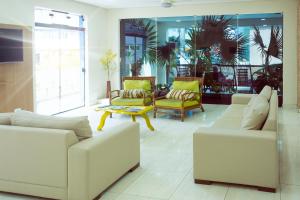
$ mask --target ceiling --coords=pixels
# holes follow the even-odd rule
[[[106,8],[122,8],[141,7],[151,7],[160,6],[161,4],[161,0],[75,0],[73,1],[81,2]],[[175,0],[174,6],[181,5],[187,5],[196,4],[207,3],[236,2],[240,2],[255,1],[253,0]]]

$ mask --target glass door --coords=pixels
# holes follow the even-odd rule
[[[85,36],[85,29],[82,27],[83,23],[83,16],[71,15],[72,14],[38,9],[36,13],[35,40],[35,47],[36,65],[35,69],[36,85],[36,109],[38,113],[49,114],[54,114],[85,106],[85,56],[84,54],[85,50],[84,46]],[[60,24],[56,24],[55,19],[63,19],[66,21],[59,20]],[[46,23],[49,17],[54,23]]]

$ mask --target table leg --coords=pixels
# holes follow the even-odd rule
[[[154,131],[154,127],[151,125],[150,120],[147,114],[143,114],[140,116],[144,118],[148,128],[152,131]]]
[[[100,122],[97,128],[97,131],[101,131],[105,124],[106,119],[109,115],[110,116],[111,113],[107,111],[102,115],[102,116],[100,120]]]
[[[136,122],[136,116],[135,115],[131,115],[132,121],[135,122]]]

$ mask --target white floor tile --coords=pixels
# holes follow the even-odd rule
[[[227,192],[225,200],[280,200],[280,188],[276,193],[272,193],[259,191],[256,189],[251,189],[247,187],[237,187],[231,186]]]
[[[281,188],[281,200],[300,200],[300,186],[286,185],[282,185]]]
[[[105,192],[107,193],[104,193],[102,197],[99,198],[99,200],[117,200],[117,197],[121,194],[109,192]]]
[[[226,193],[228,189],[228,186],[224,185],[217,185],[215,184],[211,185],[207,185],[195,184],[193,179],[192,172],[190,172],[185,178],[184,180],[177,189],[170,199],[173,200],[224,200]]]
[[[140,177],[131,185],[126,189],[124,193],[146,197],[150,197],[162,199],[166,199],[170,198],[187,173],[175,173],[161,172],[163,173],[157,172],[146,172]]]
[[[153,198],[138,196],[134,195],[122,194],[115,200],[164,200],[162,199]]]
[[[129,173],[116,183],[109,189],[109,192],[113,192],[120,193],[124,192],[129,186],[130,185],[138,178],[144,173],[145,173],[145,169],[144,169],[140,167],[134,170],[134,171]]]

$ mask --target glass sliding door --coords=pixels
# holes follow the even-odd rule
[[[38,113],[49,114],[54,114],[81,107],[85,105],[85,49],[85,30],[83,26],[83,17],[78,15],[70,15],[72,14],[40,9],[36,9],[35,44],[36,65],[35,69],[36,85],[36,109]]]
[[[144,19],[127,19],[121,20],[120,25],[121,35],[120,39],[121,49],[120,53],[121,57],[121,78],[125,76],[156,76],[156,59],[157,37],[156,24],[155,19]]]
[[[132,64],[137,61],[132,58],[130,62],[124,55],[130,55],[128,51],[135,52],[131,55],[137,55],[136,47],[139,45],[134,38],[141,37],[144,42],[139,44],[143,47],[142,56],[138,57],[142,64],[139,73],[131,74],[129,65],[121,64],[121,72],[127,72],[123,74],[142,76],[151,75],[156,76],[157,88],[163,85],[167,87],[171,86],[175,77],[183,76],[189,77],[193,76],[200,77],[205,73],[203,92],[203,99],[204,103],[208,103],[231,104],[231,95],[235,93],[259,93],[266,84],[278,91],[280,103],[282,102],[283,86],[282,76],[283,64],[283,17],[282,13],[264,13],[262,14],[213,15],[205,16],[187,16],[150,18],[148,19],[122,19],[120,23],[121,25],[121,32],[120,36],[121,44],[120,53],[122,60]],[[146,23],[150,21],[150,25]]]

